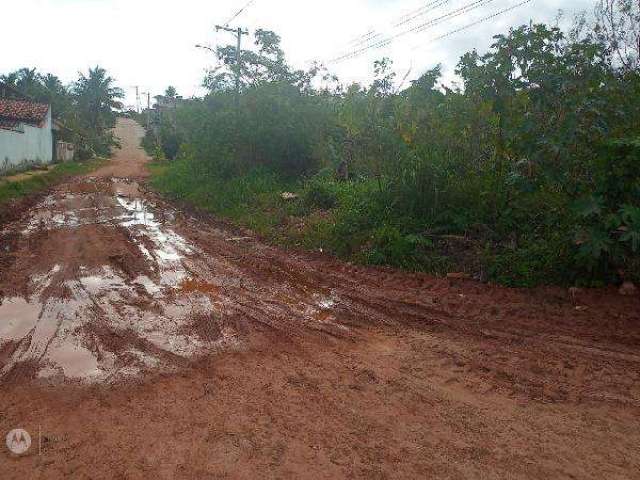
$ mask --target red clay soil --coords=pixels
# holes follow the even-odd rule
[[[0,445],[0,478],[159,479],[325,479],[348,478],[379,479],[640,479],[640,298],[620,296],[614,289],[573,293],[560,289],[516,290],[470,282],[353,266],[324,256],[283,251],[243,237],[249,236],[170,205],[145,189],[145,155],[137,146],[142,131],[130,121],[120,121],[117,132],[124,146],[106,168],[58,186],[3,227],[0,239],[0,434],[19,427],[31,433],[32,447],[21,457]]]

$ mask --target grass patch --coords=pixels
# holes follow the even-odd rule
[[[552,222],[539,221],[537,229],[511,243],[495,238],[495,232],[460,228],[444,228],[438,221],[394,205],[394,195],[381,187],[375,179],[361,179],[344,182],[336,181],[331,172],[320,173],[308,178],[288,180],[267,169],[256,168],[242,175],[224,176],[214,169],[208,170],[193,159],[151,164],[152,186],[159,192],[229,220],[236,225],[249,228],[262,238],[279,245],[322,251],[359,264],[396,267],[404,270],[442,275],[452,272],[465,272],[479,278],[510,286],[530,287],[542,284],[573,284],[576,280],[574,274],[578,269],[573,260],[572,244],[566,240],[568,228]],[[282,192],[296,193],[295,200],[282,199]]]
[[[175,199],[186,202],[198,208],[229,219],[239,225],[249,227],[261,236],[270,237],[277,236],[274,227],[279,224],[286,213],[285,202],[280,196],[281,192],[295,190],[295,185],[282,180],[267,170],[257,169],[243,176],[228,178],[223,178],[205,170],[195,170],[192,162],[178,161],[170,164],[156,163],[149,165],[152,176],[152,186],[157,190]]]
[[[106,159],[95,159],[89,161],[58,164],[48,172],[15,181],[9,181],[0,177],[0,205],[5,204],[11,200],[27,196],[34,193],[45,190],[51,186],[60,182],[70,177],[77,175],[85,174],[103,165]]]
[[[424,226],[396,216],[390,209],[385,196],[379,192],[379,184],[375,181],[337,182],[331,174],[320,175],[304,180],[288,181],[267,170],[258,168],[242,176],[222,178],[213,171],[199,170],[199,166],[191,161],[178,161],[170,163],[155,163],[150,165],[153,187],[161,193],[232,221],[236,225],[249,228],[263,238],[280,245],[304,248],[310,250],[322,250],[344,259],[363,264],[392,266],[412,271],[424,271],[444,275],[453,268],[449,259],[439,253],[436,244],[418,233]],[[282,199],[283,191],[298,194],[295,200]]]

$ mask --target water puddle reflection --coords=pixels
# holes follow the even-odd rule
[[[26,336],[35,326],[41,313],[42,305],[35,303],[31,303],[22,298],[11,298],[4,299],[0,305],[0,344],[7,341],[12,341],[19,340]]]

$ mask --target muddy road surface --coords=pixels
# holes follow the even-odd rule
[[[1,478],[160,479],[335,479],[340,478],[393,479],[640,479],[640,298],[619,296],[615,289],[572,293],[554,288],[521,291],[470,282],[353,266],[321,255],[280,250],[260,243],[252,235],[164,201],[146,187],[148,159],[138,147],[142,129],[126,119],[116,129],[124,147],[98,172],[63,183],[40,198],[15,204],[0,226],[0,429],[3,437],[17,427],[31,433],[31,448],[20,457],[0,444]]]

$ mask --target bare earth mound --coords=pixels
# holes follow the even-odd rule
[[[379,269],[359,268],[317,255],[285,252],[239,236],[225,227],[178,210],[144,189],[146,155],[138,148],[141,129],[130,121],[120,121],[117,132],[124,146],[109,165],[93,175],[62,184],[10,223],[0,226],[0,423],[2,435],[19,426],[30,432],[34,443],[27,454],[18,458],[2,446],[0,472],[4,478],[458,478],[462,479],[637,478],[640,466],[640,298],[618,296],[615,290],[580,293],[571,297],[562,289],[523,291]]]

